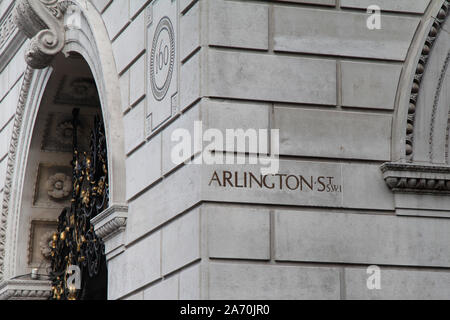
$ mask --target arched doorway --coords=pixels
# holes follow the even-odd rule
[[[8,161],[1,220],[5,222],[0,230],[0,299],[19,298],[44,298],[50,295],[51,284],[47,281],[15,281],[23,274],[30,276],[33,269],[38,269],[38,274],[45,268],[39,264],[28,265],[28,242],[22,239],[31,233],[27,227],[31,229],[32,221],[23,218],[22,205],[27,197],[32,200],[37,190],[30,191],[28,187],[31,177],[28,173],[29,162],[37,163],[43,153],[33,153],[33,148],[43,148],[37,143],[32,141],[36,134],[35,130],[41,130],[47,123],[44,119],[46,101],[50,88],[61,88],[73,85],[80,88],[94,84],[96,100],[96,107],[79,105],[67,109],[68,113],[59,131],[63,136],[73,120],[72,110],[79,109],[79,121],[86,126],[79,129],[85,136],[89,136],[90,129],[85,123],[93,124],[92,120],[97,115],[104,125],[105,139],[108,156],[106,160],[108,169],[109,202],[105,206],[106,210],[90,221],[95,230],[95,234],[105,242],[106,254],[119,250],[123,247],[128,208],[126,203],[125,180],[125,160],[120,88],[111,45],[107,32],[100,15],[90,2],[70,1],[35,1],[17,0],[15,21],[19,28],[31,39],[25,58],[29,66],[24,74],[22,86],[15,119]],[[41,210],[39,217],[43,220],[51,220],[58,216],[64,206],[61,199],[60,207],[55,207],[53,211]],[[65,80],[64,84],[56,79],[65,73],[70,74],[83,73],[81,82]],[[73,174],[69,164],[74,155],[68,152],[57,162],[66,164],[66,173]],[[66,23],[68,14],[75,11],[79,16],[75,26]],[[61,175],[55,173],[50,180],[56,183],[56,189],[61,188]],[[57,223],[46,232],[49,237],[57,227]],[[56,152],[48,151],[47,157],[55,156]],[[42,227],[42,223],[36,222],[37,228]],[[90,298],[85,294],[80,297]]]
[[[52,299],[107,299],[107,271],[103,242],[95,233],[89,221],[108,208],[108,170],[106,141],[98,91],[88,65],[80,55],[73,54],[68,57],[58,56],[53,62],[52,67],[54,71],[50,77],[40,103],[29,148],[20,207],[20,217],[18,223],[18,235],[30,234],[28,244],[18,240],[15,274],[38,274],[40,278],[52,280]],[[69,281],[72,272],[77,272],[79,283]]]

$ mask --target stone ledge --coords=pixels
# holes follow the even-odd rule
[[[0,300],[46,300],[50,297],[51,293],[51,281],[35,280],[10,280],[0,283]]]
[[[91,220],[91,222],[97,235],[105,242],[105,253],[108,261],[117,255],[124,251],[124,245],[125,241],[124,232],[126,228],[128,216],[128,205],[117,204],[110,207]]]
[[[441,165],[406,163],[384,163],[381,167],[384,179],[389,187],[393,192],[404,193],[429,194],[437,194],[450,195],[450,166]]]
[[[94,227],[96,234],[105,241],[113,237],[118,233],[124,231],[127,223],[128,207],[127,205],[113,205],[91,220],[91,222]]]

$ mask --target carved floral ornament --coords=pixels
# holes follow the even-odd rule
[[[13,15],[15,23],[18,27],[27,37],[31,39],[30,43],[25,53],[25,58],[28,65],[35,69],[42,69],[48,66],[55,55],[59,53],[64,48],[65,42],[64,15],[69,5],[74,4],[70,1],[66,0],[17,0]]]
[[[40,239],[39,246],[40,252],[42,255],[46,260],[50,260],[51,256],[52,248],[52,244],[54,232],[48,231],[50,232],[45,233]]]
[[[68,144],[71,142],[73,135],[73,127],[71,122],[70,121],[66,121],[58,124],[56,128],[56,136],[55,136],[58,141],[63,144]]]
[[[63,173],[57,173],[49,178],[47,182],[47,190],[48,194],[52,199],[59,200],[63,199],[69,196],[72,190],[72,178]]]

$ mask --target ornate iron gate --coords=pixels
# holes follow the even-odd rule
[[[52,281],[52,300],[83,300],[106,299],[107,285],[107,276],[106,261],[104,253],[105,248],[102,240],[96,236],[90,221],[108,207],[108,175],[106,137],[102,120],[99,116],[95,117],[93,129],[90,138],[90,152],[80,152],[78,145],[79,109],[73,109],[73,158],[72,162],[73,174],[73,188],[71,204],[71,208],[65,208],[58,219],[58,231],[53,235],[52,248],[52,256],[50,277]],[[77,271],[71,277],[73,269]]]

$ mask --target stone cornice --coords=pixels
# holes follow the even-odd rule
[[[31,280],[10,280],[0,283],[0,300],[45,300],[49,298],[51,294],[51,281]]]
[[[450,166],[426,164],[404,163],[384,163],[381,167],[384,179],[391,190],[395,192],[425,194],[450,194]]]
[[[94,226],[96,234],[105,241],[117,234],[125,229],[127,221],[128,209],[128,205],[113,205],[90,221]]]
[[[18,28],[31,40],[25,54],[25,58],[28,65],[35,69],[42,69],[48,66],[55,55],[62,51],[65,43],[64,14],[67,8],[69,1],[55,0],[17,0],[13,15],[14,21]]]

